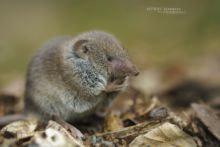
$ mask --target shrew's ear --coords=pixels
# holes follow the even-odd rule
[[[79,40],[75,42],[73,46],[74,52],[77,56],[83,59],[87,59],[88,57],[89,49],[86,45],[86,43],[89,41],[87,40]]]

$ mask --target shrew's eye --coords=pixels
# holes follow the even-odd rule
[[[87,46],[83,46],[82,48],[82,52],[86,54],[86,52],[87,54],[89,50]]]
[[[110,63],[111,62],[113,58],[110,56],[108,56],[107,59]]]

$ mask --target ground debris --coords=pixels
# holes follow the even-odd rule
[[[182,134],[180,141],[176,145],[181,141],[183,145],[188,143],[188,145],[194,146],[196,143],[201,145],[204,142],[201,143],[199,136],[194,133],[193,137],[184,134],[186,134],[182,129],[184,130],[189,122],[183,119],[175,113],[169,110],[166,106],[162,106],[158,98],[154,97],[148,101],[142,100],[141,96],[136,95],[136,97],[131,97],[133,104],[130,110],[126,112],[111,111],[106,115],[105,119],[102,124],[102,130],[95,128],[101,126],[91,126],[95,132],[91,133],[85,133],[89,131],[85,131],[82,133],[76,128],[68,123],[58,119],[54,121],[50,120],[47,126],[39,129],[37,124],[28,131],[26,131],[26,136],[19,132],[21,132],[32,125],[24,125],[24,123],[15,129],[17,131],[10,131],[12,142],[10,142],[8,138],[4,138],[3,134],[3,140],[8,140],[4,142],[6,143],[24,145],[52,146],[118,146],[135,146],[141,142],[145,144],[149,144],[156,147],[158,142],[154,141],[149,141],[149,135],[155,135],[159,137],[159,132],[165,128],[166,132],[167,133],[171,131],[171,135],[174,134],[172,131],[177,130],[176,132],[181,132]],[[2,129],[2,132],[8,132],[4,130],[13,130],[14,123],[12,123]],[[92,117],[90,121],[96,122],[98,118]],[[146,141],[146,136],[148,137],[148,141],[147,143],[139,139],[143,139]],[[171,142],[164,142],[165,145]],[[22,124],[21,121],[16,124]],[[180,136],[172,136],[178,138]],[[193,143],[192,143],[191,139],[194,139]],[[87,126],[88,130],[91,127]],[[127,123],[130,122],[129,126]],[[23,135],[18,135],[19,133]],[[15,138],[17,140],[12,140]]]
[[[158,147],[156,146],[165,147],[174,147],[178,146],[185,147],[195,147],[197,146],[192,137],[187,134],[176,126],[170,123],[167,122],[151,130],[143,135],[140,135],[133,140],[130,144],[129,146],[132,147],[143,146],[147,146]]]
[[[104,130],[106,131],[104,132],[107,132],[115,130],[122,128],[123,128],[123,123],[120,117],[116,113],[110,112],[107,116],[106,118]]]
[[[95,138],[101,138],[106,141],[114,142],[115,144],[124,142],[125,140],[127,144],[128,143],[131,142],[134,138],[141,134],[145,133],[149,131],[153,128],[155,128],[164,122],[156,121],[152,121],[150,122],[139,123],[139,124],[133,126],[127,127],[120,129],[114,131],[108,132],[97,134],[96,133]],[[95,137],[93,136],[92,136],[93,138]]]
[[[69,126],[65,127],[67,126],[63,126],[54,121],[50,120],[46,128],[48,129],[51,128],[58,131],[59,132],[64,136],[70,140],[74,141],[78,146],[83,146],[82,143],[83,145],[83,141],[82,140],[84,136],[78,129],[71,125],[67,124],[65,124]]]
[[[19,140],[30,137],[34,135],[34,132],[37,127],[38,124],[36,119],[32,118],[24,120],[14,122],[8,125],[3,128],[2,127],[1,133],[7,138],[16,138],[16,140]]]
[[[50,120],[47,125],[39,127],[41,125],[26,120],[22,121],[14,122],[3,128],[0,135],[0,146],[6,147],[11,146],[39,146],[37,147],[48,146],[66,147],[71,146],[93,146],[97,147],[104,146],[110,147],[127,146],[146,146],[148,145],[152,147],[162,146],[195,147],[193,146],[204,147],[202,146],[215,147],[220,146],[220,131],[219,127],[220,121],[220,112],[219,108],[220,102],[220,85],[214,80],[220,79],[219,69],[213,73],[213,80],[206,83],[209,76],[209,70],[203,75],[207,77],[205,81],[201,80],[203,78],[194,78],[197,72],[195,69],[189,71],[186,67],[172,66],[161,70],[153,69],[142,72],[141,76],[135,80],[126,92],[120,94],[109,110],[101,115],[95,114],[79,122],[70,125],[66,121]],[[21,112],[21,105],[22,96],[18,93],[24,91],[16,89],[20,87],[18,83],[16,88],[7,88],[0,93],[0,116]],[[4,121],[2,118],[0,122]]]
[[[30,146],[47,147],[51,146],[58,147],[84,147],[82,139],[84,137],[81,132],[72,126],[71,127],[71,132],[59,124],[51,120],[46,127],[40,129],[36,126],[38,126],[36,119],[31,118],[31,119],[14,122],[4,127],[1,131],[0,140],[3,140],[0,142],[0,146],[6,147],[8,146],[12,146],[14,145],[15,147],[20,146]]]
[[[33,146],[36,145],[40,147],[45,147],[49,146],[58,147],[82,147],[83,145],[79,143],[79,142],[74,139],[67,138],[67,137],[62,134],[62,133],[55,129],[51,128],[47,128],[46,130],[41,132],[41,131],[36,132],[29,142],[25,143],[29,145],[29,146]]]
[[[11,146],[16,146],[14,147],[21,146],[22,146],[22,144],[28,141],[34,136],[36,128],[37,128],[38,124],[36,119],[32,118],[29,119],[23,120],[22,120],[14,122],[8,125],[1,129],[0,139],[1,138],[2,138],[2,142],[0,142],[0,146],[6,147]]]
[[[192,107],[196,114],[195,118],[196,116],[207,128],[219,141],[220,139],[220,126],[219,128],[220,123],[220,119],[216,114],[214,111],[215,110],[212,110],[206,106],[197,104],[192,104]]]

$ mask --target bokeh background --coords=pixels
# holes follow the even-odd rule
[[[117,36],[128,50],[130,55],[139,68],[143,69],[149,66],[165,66],[171,63],[179,63],[183,64],[192,62],[199,59],[214,55],[220,55],[220,0],[214,0],[210,1],[202,0],[198,1],[194,0],[189,1],[171,0],[164,1],[162,0],[117,0],[105,1],[101,0],[83,1],[78,0],[66,1],[44,0],[31,1],[17,0],[0,0],[0,87],[7,82],[12,81],[16,78],[24,78],[28,63],[34,53],[44,42],[53,37],[65,35],[75,35],[81,32],[92,30],[102,30],[110,32]]]

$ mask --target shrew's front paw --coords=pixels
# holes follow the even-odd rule
[[[127,85],[125,80],[121,81],[122,80],[115,80],[107,84],[107,86],[105,88],[105,92],[109,93],[110,92],[118,92],[125,88],[126,86]]]

